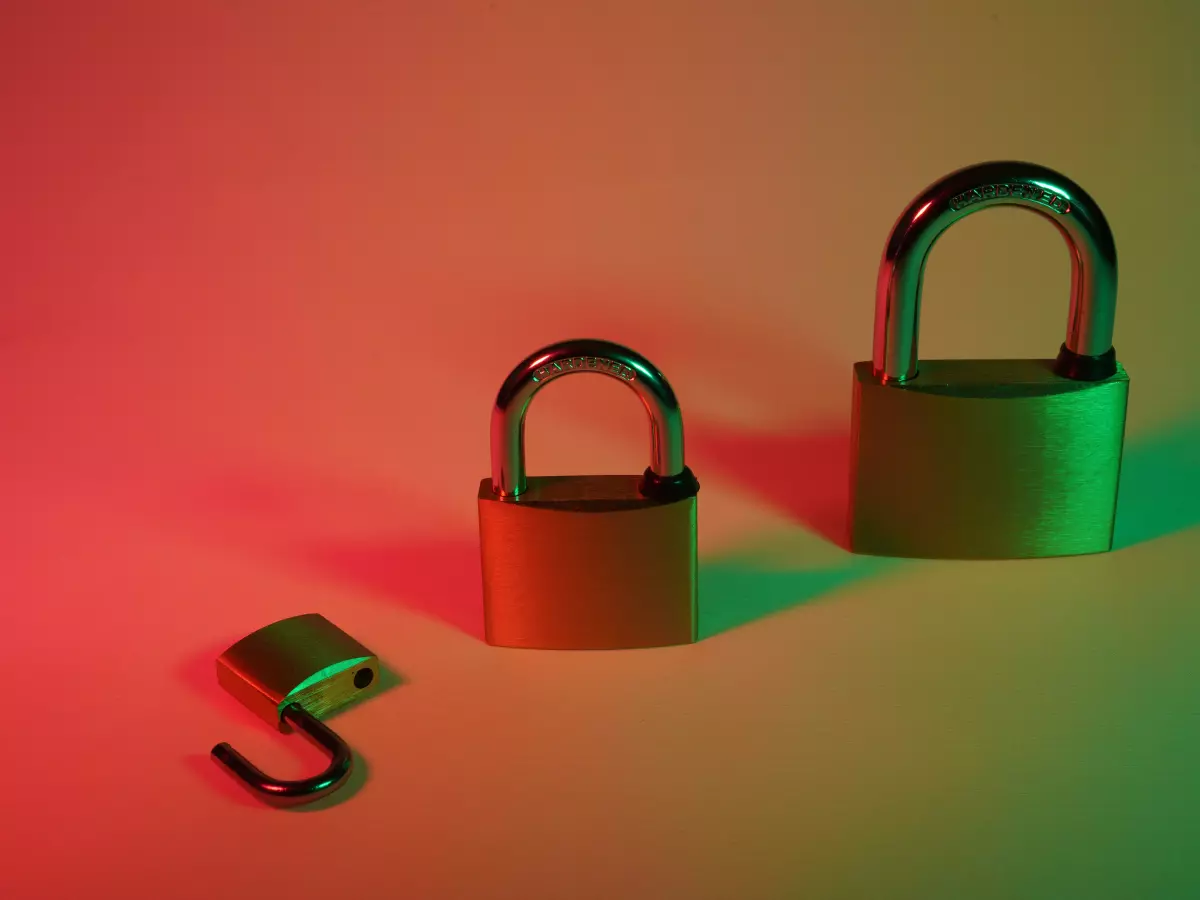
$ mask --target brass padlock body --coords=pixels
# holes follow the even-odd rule
[[[276,728],[286,730],[281,714],[287,704],[296,704],[318,719],[379,687],[379,661],[371,651],[319,614],[304,614],[285,619],[259,629],[234,644],[216,660],[216,670],[219,683],[246,706]]]
[[[1103,381],[1085,382],[1062,378],[1054,372],[1055,360],[923,360],[919,379],[900,384],[881,384],[866,361],[854,366],[850,546],[854,552],[886,556],[977,559],[1039,557],[1105,552],[1112,546],[1128,394],[1128,377],[1119,363],[1117,374]]]
[[[696,496],[665,503],[641,495],[638,475],[530,476],[520,497],[502,498],[493,493],[491,479],[481,480],[478,493],[486,641],[494,645],[535,649],[591,649],[652,647],[693,642],[697,636]]]

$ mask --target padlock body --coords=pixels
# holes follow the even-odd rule
[[[526,491],[516,498],[501,499],[492,492],[490,479],[481,480],[478,496],[486,641],[495,646],[546,649],[611,649],[653,647],[694,642],[697,632],[696,496],[672,502],[652,501],[639,494],[637,475],[529,477]]]
[[[897,557],[959,559],[1005,559],[1097,553],[1111,550],[1126,417],[1128,376],[1119,364],[1117,374],[1100,382],[1074,381],[1055,375],[1052,360],[923,360],[918,376],[905,384],[880,384],[867,361],[854,366],[849,546],[856,553]]]
[[[274,726],[284,730],[280,713],[285,705],[294,702],[318,719],[379,687],[379,661],[371,651],[319,614],[304,614],[277,621],[254,632],[234,644],[216,660],[218,682],[245,705]]]

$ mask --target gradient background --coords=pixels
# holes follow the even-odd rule
[[[1200,894],[1200,603],[1200,424],[1196,258],[1200,241],[1199,6],[1193,2],[839,3],[761,2],[13,2],[0,10],[4,138],[0,328],[2,507],[0,893],[7,900],[90,897],[727,898],[1187,899]],[[1013,563],[907,563],[852,558],[828,540],[843,514],[852,361],[869,356],[876,265],[893,219],[927,183],[966,163],[1015,156],[1061,169],[1097,198],[1117,234],[1121,280],[1116,346],[1133,379],[1116,553],[1096,557]],[[689,462],[701,479],[702,644],[656,651],[575,654],[504,651],[481,644],[475,486],[487,472],[488,407],[507,369],[541,343],[578,335],[612,338],[643,351],[669,375],[685,407]],[[285,812],[260,807],[206,756],[223,739],[281,778],[310,772],[323,758],[303,740],[275,734],[216,687],[212,659],[231,642],[275,618],[318,610],[373,648],[396,675],[394,688],[334,719],[361,757],[354,784],[323,809]],[[938,244],[925,281],[924,355],[1053,356],[1063,338],[1070,267],[1060,238],[1040,218],[1001,209],[963,221]],[[540,395],[528,423],[532,472],[640,471],[648,458],[644,411],[610,379],[564,379]]]

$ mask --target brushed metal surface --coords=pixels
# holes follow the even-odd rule
[[[259,629],[234,644],[216,660],[218,682],[245,705],[274,726],[283,730],[282,709],[291,702],[318,718],[377,688],[380,680],[378,659],[371,651],[320,614],[303,614],[278,621]],[[354,680],[366,681],[363,670],[371,672],[369,682],[360,688]]]
[[[883,556],[970,559],[1040,557],[1102,552],[1111,549],[1128,398],[1128,376],[1122,366],[1114,377],[1098,382],[1073,381],[1054,374],[1054,360],[931,360],[922,362],[920,378],[908,383],[880,384],[869,361],[854,365],[849,543],[853,552]]]
[[[494,495],[490,478],[480,481],[478,495],[486,640],[492,645],[536,649],[612,649],[662,646],[694,642],[697,634],[696,496],[669,503],[648,499],[639,494],[639,477],[631,475],[528,477],[526,492],[513,499]]]

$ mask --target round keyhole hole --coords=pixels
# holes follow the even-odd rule
[[[356,672],[353,681],[356,688],[360,690],[370,685],[374,678],[374,674],[372,670],[364,667]]]

